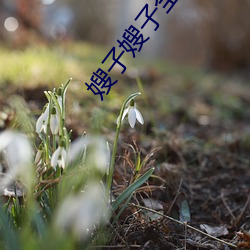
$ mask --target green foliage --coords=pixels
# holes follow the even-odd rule
[[[112,208],[113,210],[117,210],[120,205],[129,197],[131,197],[131,194],[137,190],[143,183],[145,183],[152,174],[154,172],[154,168],[149,169],[144,175],[139,178],[132,184],[121,193],[112,204]]]
[[[36,135],[34,131],[34,124],[30,122],[28,109],[20,98],[14,97],[12,105],[19,113],[13,121],[12,127],[20,130],[27,135],[34,144],[39,144],[36,148],[36,155],[30,163],[20,155],[18,161],[14,161],[15,165],[5,166],[13,170],[8,173],[14,183],[7,181],[7,185],[13,185],[15,190],[17,186],[22,189],[23,197],[11,197],[8,202],[1,205],[0,214],[0,229],[1,233],[0,242],[1,247],[9,250],[58,249],[72,250],[79,249],[85,249],[89,246],[96,244],[104,244],[109,237],[105,228],[108,221],[115,222],[135,192],[140,187],[146,182],[153,172],[154,168],[149,169],[145,174],[144,167],[146,160],[142,161],[139,152],[135,160],[135,175],[131,184],[113,201],[109,201],[109,196],[112,191],[113,175],[115,167],[115,161],[122,118],[126,105],[141,93],[132,94],[124,101],[119,115],[111,160],[109,145],[101,136],[93,136],[85,135],[72,142],[71,137],[71,131],[66,130],[65,123],[66,93],[70,80],[66,84],[45,93],[48,101],[36,123]],[[17,153],[22,146],[27,151],[32,151],[29,147],[22,145],[23,140],[28,142],[27,138],[22,135],[18,137],[9,130],[0,134],[7,140],[7,144],[0,145],[0,150],[14,147]],[[96,121],[95,133],[99,132],[98,115]],[[21,162],[25,162],[21,172],[15,169],[21,167]],[[111,220],[111,214],[116,211],[116,217]],[[34,170],[36,178],[30,182]],[[8,154],[3,154],[3,157],[8,157]],[[31,164],[33,168],[26,168]],[[13,151],[11,157],[15,158]],[[107,180],[105,184],[102,180]]]

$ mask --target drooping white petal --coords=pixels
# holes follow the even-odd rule
[[[59,123],[58,116],[56,114],[52,114],[50,120],[50,125],[51,133],[54,135],[58,134],[59,128]]]
[[[32,158],[33,154],[31,145],[28,139],[25,135],[15,132],[10,131],[6,130],[0,134],[0,151],[4,150],[4,155],[3,155],[8,167],[5,177],[1,179],[0,188],[4,188],[11,182],[18,177],[21,177],[26,186],[29,187],[31,183],[33,178],[32,163]],[[1,140],[4,139],[4,141]]]
[[[93,149],[93,155],[94,163],[97,169],[104,173],[106,172],[108,167],[109,167],[110,157],[110,153],[108,149],[106,141],[101,138],[97,138],[99,137],[93,139],[94,148]]]
[[[140,112],[140,111],[135,108],[136,118],[141,124],[144,124],[144,120],[141,113]]]
[[[126,108],[123,113],[121,121],[124,119],[129,110],[129,108]],[[119,115],[116,121],[116,124],[118,124],[120,116]]]
[[[58,159],[58,167],[64,169],[65,167],[65,162],[63,158],[61,157],[62,158]]]
[[[54,169],[56,167],[58,163],[58,159],[61,153],[61,147],[59,146],[54,152],[52,155],[51,160],[51,165]]]
[[[44,122],[44,113],[42,113],[40,117],[38,119],[36,123],[36,132],[39,133],[42,131],[42,127]]]
[[[67,158],[67,153],[65,149],[63,148],[65,147],[59,146],[53,154],[51,158],[51,165],[54,169],[58,165],[59,167],[64,169],[66,164]]]
[[[64,169],[66,164],[67,158],[67,153],[65,149],[63,148],[62,147],[61,154],[61,158],[59,163],[58,164],[60,168]]]
[[[62,112],[62,96],[57,96],[57,100],[59,104],[61,110]]]
[[[105,201],[103,188],[101,186],[99,182],[95,182],[88,185],[80,195],[71,195],[66,198],[61,205],[57,211],[56,214],[54,223],[56,228],[59,232],[70,233],[74,235],[78,239],[85,240],[90,237],[96,225],[107,220],[109,213],[107,202]]]
[[[44,131],[45,134],[47,131],[47,126],[49,115],[49,106],[48,104],[45,110],[40,116],[37,121],[36,126],[36,132],[39,133],[43,131]]]
[[[48,121],[49,116],[49,112],[50,106],[51,105],[47,104],[44,114],[44,120]]]
[[[9,143],[10,143],[12,139],[14,134],[10,131],[7,130],[1,133],[0,134],[0,152],[7,147]]]
[[[83,155],[83,152],[86,151],[86,146],[89,142],[89,137],[87,136],[85,136],[77,139],[72,143],[71,144],[68,153],[68,162],[71,163]]]
[[[93,166],[102,172],[106,172],[110,162],[110,150],[107,146],[107,142],[101,137],[95,137],[86,135],[86,136],[76,139],[71,145],[67,154],[67,158],[66,159],[69,164],[77,160],[78,161],[82,161],[86,162],[86,166],[90,166],[91,169]],[[86,149],[88,152],[88,154],[86,154]]]
[[[42,126],[41,131],[43,131],[46,135],[47,131],[47,125],[48,125],[46,121],[44,121]]]
[[[43,151],[39,149],[36,154],[35,159],[35,160],[36,165],[40,160],[42,156]]]
[[[26,136],[21,134],[15,133],[15,134],[12,140],[6,149],[6,156],[8,160],[9,166],[11,168],[15,168],[19,166],[24,165],[28,162],[31,162],[32,156],[32,149],[29,141]]]
[[[128,120],[131,127],[134,128],[136,120],[136,115],[135,108],[134,107],[130,107],[128,114]]]
[[[131,107],[129,107],[125,109],[123,113],[122,120],[124,119],[130,108]]]

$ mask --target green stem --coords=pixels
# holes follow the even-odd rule
[[[54,135],[52,135],[52,141],[53,145],[52,143],[53,147],[53,153],[56,149],[56,136]]]
[[[114,142],[114,144],[111,161],[108,175],[107,180],[107,192],[108,194],[111,190],[113,180],[113,176],[114,170],[115,160],[117,149],[119,135],[121,126],[122,116],[125,109],[125,106],[133,99],[137,96],[141,94],[140,91],[129,96],[124,102],[120,111],[119,118],[118,117],[118,122],[116,130],[116,134]]]
[[[46,160],[46,164],[50,163],[49,162],[49,157],[51,148],[50,145],[50,139],[49,135],[50,125],[50,119],[52,108],[52,101],[51,99],[47,99],[49,100],[49,114],[47,126],[46,132],[47,131],[45,135],[46,138],[45,143],[45,148]],[[46,92],[45,93],[46,95]]]

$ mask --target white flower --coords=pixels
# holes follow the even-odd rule
[[[63,96],[59,95],[57,96],[57,100],[61,110],[62,112],[62,97]]]
[[[15,132],[6,130],[0,134],[0,152],[2,152],[4,158],[8,168],[7,172],[4,179],[1,179],[1,188],[5,186],[19,176],[24,180],[26,185],[28,186],[32,183],[33,179],[32,174],[33,176],[32,167],[32,148],[30,142],[26,136],[20,133]]]
[[[35,158],[35,164],[39,165],[41,163],[43,152],[43,147],[41,143],[37,151]]]
[[[38,150],[35,157],[35,162],[36,164],[40,163],[40,159],[41,161],[43,151],[39,149]]]
[[[131,127],[134,128],[136,120],[136,119],[142,124],[144,124],[144,120],[142,116],[142,115],[139,110],[135,107],[134,100],[131,100],[130,105],[129,107],[125,109],[123,114],[122,119],[123,120],[128,113],[128,120]]]
[[[36,125],[36,132],[39,133],[43,131],[45,134],[47,131],[47,127],[49,116],[49,105],[48,103],[45,109],[41,115],[38,119]]]
[[[54,106],[52,109],[52,110],[50,118],[50,129],[52,134],[55,135],[58,133],[59,129],[59,118],[57,110]]]
[[[57,164],[60,168],[64,169],[66,164],[67,157],[67,153],[63,146],[59,146],[54,152],[51,159],[51,166],[54,168],[56,168]]]
[[[59,231],[66,233],[71,233],[77,238],[81,240],[85,240],[91,237],[93,231],[96,225],[100,223],[105,223],[107,219],[109,211],[107,201],[104,200],[105,194],[103,188],[100,183],[96,182],[90,184],[78,195],[71,195],[66,198],[61,205],[58,210],[56,214],[54,224]]]
[[[95,137],[91,139],[93,140],[89,146],[90,150],[89,149],[89,154],[87,157],[88,165],[94,164],[95,167],[100,171],[104,173],[108,171],[109,166],[110,162],[110,152],[108,147],[107,146],[107,142],[101,138]]]
[[[61,112],[62,110],[62,101],[63,103],[62,98],[62,87],[59,87],[57,91],[56,97],[59,105],[60,107]]]
[[[86,166],[93,166],[97,169],[104,173],[105,172],[106,172],[109,166],[110,162],[110,150],[107,146],[107,142],[101,137],[94,137],[86,135],[85,137],[79,138],[73,142],[69,148],[68,155],[68,161],[70,164],[80,157],[82,161],[86,161],[87,162]],[[86,154],[86,149],[88,152],[88,154]]]

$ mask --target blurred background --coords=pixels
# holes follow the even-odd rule
[[[34,113],[39,113],[45,102],[43,91],[60,85],[72,77],[73,79],[69,89],[69,104],[70,116],[68,123],[80,133],[91,126],[93,117],[102,113],[104,127],[109,127],[116,118],[110,114],[111,109],[116,113],[125,97],[139,89],[144,95],[140,102],[146,111],[146,120],[152,125],[165,130],[176,128],[184,123],[196,127],[191,133],[197,132],[196,125],[201,126],[226,124],[234,128],[233,124],[241,118],[248,125],[250,114],[249,108],[250,50],[250,0],[244,0],[179,0],[168,15],[161,5],[153,17],[161,26],[154,32],[155,24],[149,22],[143,30],[144,39],[150,36],[150,40],[143,45],[142,50],[134,59],[129,52],[122,55],[122,62],[128,67],[124,75],[115,66],[110,73],[113,81],[118,80],[102,103],[91,91],[87,91],[85,82],[89,82],[92,75],[99,67],[108,70],[108,62],[102,66],[101,62],[113,46],[118,47],[117,39],[121,39],[125,29],[132,24],[139,29],[146,19],[141,17],[135,22],[135,17],[147,2],[151,11],[155,8],[153,0],[43,0],[0,0],[0,105],[6,102],[6,97],[14,93],[21,94],[29,104]],[[86,119],[81,129],[79,113],[87,114],[91,119]],[[141,77],[142,85],[137,85],[136,76]],[[220,129],[215,133],[221,133]]]
[[[161,25],[157,32],[152,31],[152,26],[145,30],[143,34],[150,36],[150,41],[145,46],[140,56],[147,58],[158,58],[179,63],[197,65],[222,71],[245,70],[249,67],[250,59],[250,43],[249,20],[250,1],[246,0],[209,0],[180,0],[168,16],[160,7],[154,17]],[[96,44],[111,46],[115,44],[117,39],[122,36],[124,29],[134,22],[134,18],[146,2],[142,0],[104,0],[16,0],[0,0],[0,40],[10,46],[19,48],[34,42],[56,42],[68,40],[82,40]],[[148,0],[147,3],[154,7],[154,0]]]

